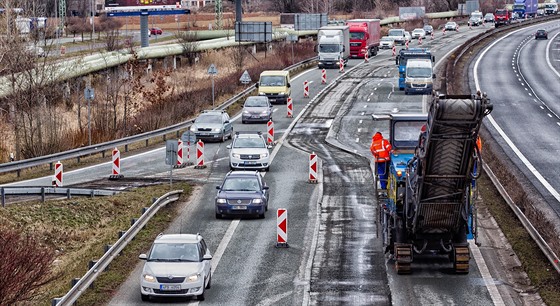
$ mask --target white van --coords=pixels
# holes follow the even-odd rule
[[[435,78],[435,74],[433,74],[433,70],[432,61],[429,59],[408,59],[406,64],[405,81],[405,94],[414,93],[418,93],[431,94],[433,89],[433,79]]]

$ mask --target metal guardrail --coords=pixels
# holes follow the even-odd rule
[[[178,132],[187,129],[194,122],[194,118],[180,123],[156,130],[119,139],[76,149],[66,151],[49,155],[42,156],[29,159],[0,164],[0,173],[18,171],[29,168],[48,164],[52,164],[58,161],[74,158],[78,158],[88,155],[107,151],[119,146],[126,146],[130,144],[142,141],[146,141],[152,138],[160,137],[173,132]],[[255,83],[241,92],[235,95],[216,108],[217,109],[225,109],[244,97],[255,89]],[[314,61],[317,57],[314,57],[295,64],[284,69],[289,71]]]
[[[156,200],[142,215],[115,243],[86,273],[61,299],[54,299],[53,304],[62,306],[67,305],[73,305],[81,295],[83,293],[87,290],[94,281],[109,265],[112,261],[140,231],[159,210],[161,208],[171,202],[177,201],[183,190],[176,190],[165,194]]]
[[[76,188],[68,187],[70,188],[60,187],[38,187],[34,186],[26,187],[19,186],[15,187],[7,186],[0,187],[0,195],[2,207],[5,207],[6,199],[6,195],[40,195],[42,200],[44,203],[46,195],[64,195],[68,198],[71,198],[73,196],[88,196],[92,197],[97,196],[111,196],[119,193],[119,191],[98,189],[82,188]]]

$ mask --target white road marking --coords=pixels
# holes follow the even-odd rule
[[[556,124],[560,126],[560,122],[556,122],[558,123]]]
[[[370,93],[370,96],[374,95],[372,94],[374,93]]]
[[[368,97],[367,102],[370,102],[370,98],[369,99]],[[365,106],[364,107],[364,108],[368,106],[367,105]]]
[[[240,219],[236,219],[231,222],[231,223],[226,232],[224,236],[220,242],[213,256],[211,270],[212,268],[212,276],[216,270],[219,263],[227,247],[227,246],[232,238],[234,233],[240,222]]]
[[[364,108],[367,108],[367,104],[366,105],[365,103]],[[370,100],[371,99],[366,100],[369,102]]]
[[[378,83],[377,86],[380,86],[381,84],[382,83]]]
[[[357,132],[360,133],[361,132],[361,128],[358,128]]]
[[[549,48],[552,42],[556,39],[559,34],[560,36],[560,32],[555,35],[554,36],[547,45],[546,48],[545,59],[546,57],[547,64],[552,71],[559,77],[560,77],[560,73],[553,67],[550,61],[550,59]],[[554,59],[554,61],[560,61],[560,59]],[[560,49],[553,49],[556,50],[560,50]]]
[[[363,120],[361,120],[363,119],[359,120],[359,124],[362,124]]]
[[[481,275],[493,301],[494,305],[500,306],[505,304],[498,290],[481,253],[479,247],[475,244],[473,240],[468,241],[470,248],[471,254],[472,254],[476,262]]]
[[[377,88],[378,87],[374,88],[374,91],[378,90],[377,89]]]
[[[365,112],[362,112],[361,115],[364,116],[365,114]]]
[[[356,138],[355,141],[357,144],[359,142],[359,138]]]
[[[553,117],[550,113],[546,114],[551,118]],[[382,171],[382,173],[383,173],[383,172]]]
[[[544,108],[541,104],[540,108],[543,110],[544,110]]]

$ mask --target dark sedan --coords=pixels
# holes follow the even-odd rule
[[[535,39],[548,39],[548,34],[546,30],[542,29],[538,29],[535,34]]]
[[[222,184],[216,187],[218,191],[215,201],[215,215],[217,219],[221,219],[225,215],[256,215],[260,218],[265,218],[265,213],[268,209],[269,188],[263,180],[261,175],[256,171],[230,171],[226,176]]]

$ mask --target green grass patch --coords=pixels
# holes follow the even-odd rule
[[[484,201],[484,205],[488,207],[491,214],[497,222],[521,262],[524,269],[531,281],[531,283],[539,293],[543,300],[548,305],[560,305],[560,296],[557,289],[560,288],[560,276],[553,267],[526,230],[513,212],[485,174],[478,180],[479,190]]]

